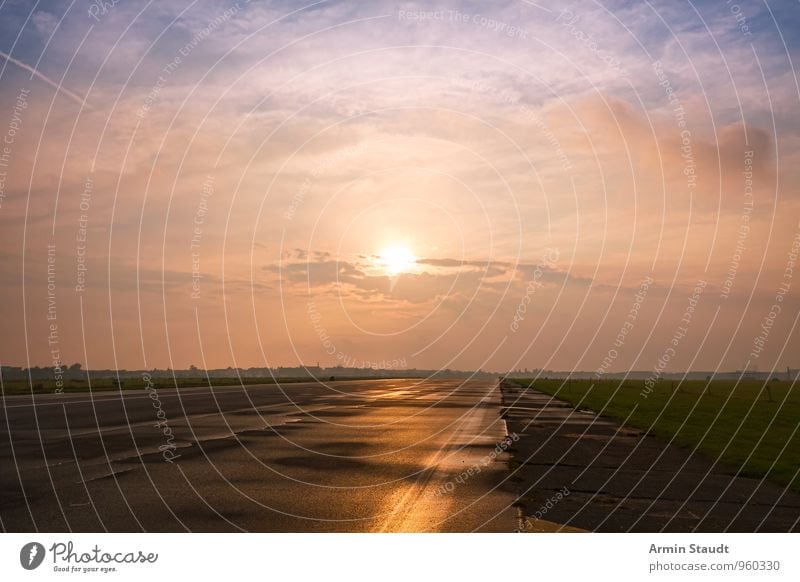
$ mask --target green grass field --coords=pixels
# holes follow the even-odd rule
[[[784,381],[758,382],[750,380],[741,382],[717,380],[709,382],[698,380],[677,381],[661,380],[645,398],[642,394],[646,384],[639,380],[569,380],[557,379],[532,381],[525,379],[516,382],[601,414],[650,433],[684,447],[694,447],[744,475],[756,477],[765,477],[800,491],[800,428],[800,385]]]

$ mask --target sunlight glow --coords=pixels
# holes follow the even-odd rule
[[[393,245],[384,249],[378,256],[378,263],[390,276],[395,276],[408,271],[416,264],[416,258],[408,248],[402,245]]]

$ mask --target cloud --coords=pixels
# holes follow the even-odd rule
[[[17,66],[26,71],[30,72],[33,77],[40,79],[60,93],[68,97],[83,108],[91,109],[84,98],[64,87],[62,84],[52,80],[33,67],[9,55],[4,52],[0,51],[0,57]]]
[[[58,18],[54,15],[48,12],[40,10],[33,13],[32,20],[37,30],[44,36],[50,36],[55,30],[58,24]]]
[[[702,275],[718,286],[736,254],[743,205],[745,152],[751,149],[756,206],[737,272],[736,307],[744,310],[748,293],[769,298],[786,258],[774,250],[794,235],[800,203],[800,118],[791,58],[796,60],[798,39],[785,6],[741,4],[754,35],[744,38],[729,8],[709,1],[681,8],[669,2],[590,4],[569,1],[547,11],[517,0],[482,4],[459,0],[450,7],[468,18],[400,19],[398,10],[427,10],[421,2],[325,2],[299,11],[293,2],[251,2],[211,31],[209,27],[231,4],[216,0],[185,4],[126,0],[115,5],[96,24],[81,10],[49,2],[28,21],[29,7],[7,2],[0,10],[0,38],[21,40],[1,56],[0,103],[10,119],[20,88],[34,85],[15,140],[0,213],[4,273],[26,273],[26,292],[43,297],[46,243],[58,243],[60,285],[68,289],[75,271],[76,233],[86,214],[91,291],[121,294],[127,306],[139,283],[141,303],[151,312],[142,324],[156,336],[166,327],[193,330],[193,306],[186,302],[195,250],[199,253],[207,327],[238,326],[237,346],[256,346],[250,291],[266,323],[302,316],[307,295],[319,296],[377,326],[427,319],[430,332],[459,320],[459,338],[470,337],[494,311],[512,317],[532,277],[543,283],[531,308],[540,316],[560,307],[564,322],[587,300],[579,325],[590,331],[618,289],[628,293],[644,276],[654,275],[660,290],[684,289]],[[402,240],[420,257],[414,270],[393,280],[374,266],[375,253]],[[652,65],[658,59],[685,114],[697,187],[689,191],[681,132],[673,107]],[[11,278],[1,287],[0,304],[10,316],[21,313],[20,292]],[[213,173],[215,187],[200,225],[196,224],[204,178]],[[526,31],[516,38],[473,20],[477,14]],[[556,357],[565,366],[586,335],[568,339]],[[274,334],[265,350],[291,358],[286,337]],[[558,262],[542,267],[536,260],[547,246],[562,251]],[[81,207],[83,184],[91,173],[95,186],[88,210]],[[20,346],[8,345],[0,355],[4,362],[27,357]],[[80,347],[80,328],[63,327],[64,341]],[[353,345],[368,350],[376,346],[349,330]],[[329,331],[347,335],[349,322],[344,316]],[[161,313],[162,291],[179,307]],[[578,18],[569,26],[559,16],[563,7]],[[137,339],[138,321],[118,334]],[[46,346],[32,346],[33,357],[47,360]],[[107,329],[92,350],[107,352]],[[774,11],[788,48],[784,48],[769,10]],[[222,284],[237,300],[222,305]],[[67,97],[51,108],[52,89]],[[179,359],[198,360],[187,346]],[[491,348],[484,331],[477,344]],[[501,320],[491,332],[506,330]]]
[[[263,266],[262,270],[272,276],[273,286],[280,285],[285,293],[328,292],[344,298],[355,296],[364,299],[392,302],[403,301],[419,303],[474,296],[477,292],[501,295],[508,293],[510,288],[516,293],[534,279],[542,286],[591,285],[591,279],[575,276],[544,263],[517,263],[506,261],[486,261],[445,258],[421,258],[416,261],[417,267],[396,277],[377,272],[373,261],[329,260],[330,253],[315,252],[316,259],[289,260]]]

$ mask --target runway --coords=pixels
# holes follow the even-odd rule
[[[518,525],[514,491],[509,484],[506,423],[500,418],[500,393],[496,382],[481,381],[404,379],[213,388],[192,388],[4,397],[0,425],[0,461],[3,467],[0,518],[5,531],[190,531],[213,532],[240,531],[279,532],[334,531],[356,532],[513,531]]]

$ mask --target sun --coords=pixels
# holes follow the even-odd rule
[[[384,249],[378,256],[378,264],[388,273],[392,276],[395,276],[408,271],[416,264],[416,258],[408,248],[402,245],[392,245]]]

